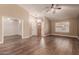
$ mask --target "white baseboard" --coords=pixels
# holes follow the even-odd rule
[[[45,35],[40,35],[44,37],[51,35],[49,34]],[[31,35],[28,37],[33,37],[38,35]]]
[[[31,35],[31,37],[36,36],[38,35]]]
[[[41,35],[44,37],[52,35],[60,36],[69,37],[75,38],[79,39],[79,37],[77,36],[66,35],[56,34],[49,34],[45,35]],[[29,35],[31,36],[26,36],[21,39],[23,39],[32,37],[34,35]]]
[[[0,42],[0,44],[1,44],[5,43],[3,42],[4,41]]]
[[[22,39],[33,37],[31,35],[29,36],[22,37]]]
[[[51,34],[47,34],[45,35],[41,35],[44,37],[49,36]]]
[[[67,35],[55,34],[50,34],[52,35],[63,36],[67,37],[78,38],[78,36],[75,36]]]

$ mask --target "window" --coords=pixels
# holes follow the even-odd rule
[[[69,32],[69,22],[65,21],[67,22],[56,22],[55,25],[55,32]]]

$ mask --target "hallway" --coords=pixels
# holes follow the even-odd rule
[[[75,38],[70,38],[62,37],[52,36],[49,36],[45,37],[41,37],[43,38],[39,37],[33,37],[26,39],[14,39],[11,41],[12,40],[8,40],[8,42],[3,43],[5,44],[0,45],[0,54],[3,55],[71,55],[75,54],[73,55],[79,54],[79,49],[78,51],[79,47],[79,40]]]

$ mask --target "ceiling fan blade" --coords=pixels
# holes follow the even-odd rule
[[[54,4],[53,5],[52,3],[51,8],[53,8]]]
[[[57,4],[56,3],[55,9],[61,9],[61,7]]]
[[[52,10],[53,14],[56,12],[56,9],[61,9],[61,7],[57,4],[53,4],[49,7],[45,7],[44,10],[44,12],[51,12]]]
[[[58,8],[56,9],[60,9],[62,8]]]
[[[62,9],[59,7],[55,7],[57,8],[53,8],[56,9]]]

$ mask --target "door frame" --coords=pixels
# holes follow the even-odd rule
[[[40,37],[41,36],[42,26],[41,22],[39,23],[37,23],[37,36]]]
[[[40,31],[41,29],[40,34],[41,32],[40,36],[42,36],[43,24],[43,20],[42,19],[38,19],[41,21],[39,23],[37,19],[36,21],[36,25],[37,33],[37,37],[39,35],[38,32],[38,26],[41,26],[40,27]],[[39,24],[40,24],[41,25],[39,25]]]

